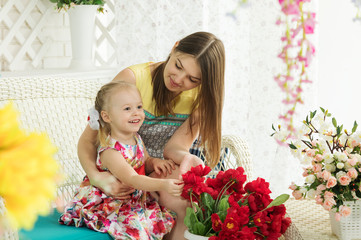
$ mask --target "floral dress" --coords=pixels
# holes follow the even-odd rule
[[[70,225],[75,225],[76,227],[85,226],[96,231],[103,232],[107,232],[115,239],[162,239],[164,235],[170,232],[175,223],[174,216],[169,210],[160,206],[156,200],[147,192],[140,190],[136,190],[132,195],[130,200],[119,200],[109,197],[96,187],[89,184],[89,178],[85,177],[74,197],[66,206],[64,212],[59,219],[59,224]],[[137,133],[135,137],[137,145],[128,145],[122,144],[110,137],[110,143],[108,147],[98,149],[98,157],[96,162],[97,168],[101,171],[108,171],[101,167],[101,161],[99,154],[105,150],[110,148],[119,151],[130,165],[140,174],[145,174],[144,157],[144,146],[140,137]]]

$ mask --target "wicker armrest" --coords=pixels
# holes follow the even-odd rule
[[[224,171],[228,169],[234,169],[238,167],[243,167],[247,176],[247,182],[253,179],[253,169],[251,161],[251,157],[248,145],[246,141],[239,137],[234,135],[223,135],[222,138],[221,151],[220,156],[220,160],[217,166],[213,168],[211,172],[207,175],[210,177],[216,176],[218,172],[222,170]],[[202,153],[200,158],[204,159],[206,158]],[[205,160],[205,164],[207,161]]]

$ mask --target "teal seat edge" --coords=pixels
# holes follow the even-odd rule
[[[40,216],[35,224],[33,229],[29,231],[25,230],[19,231],[19,240],[65,240],[80,240],[84,239],[91,240],[108,240],[113,238],[107,233],[103,233],[97,232],[86,227],[79,227],[62,225],[58,223],[58,219],[61,214],[56,211],[46,216]]]

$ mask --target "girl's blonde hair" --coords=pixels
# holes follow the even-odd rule
[[[175,47],[175,51],[192,55],[196,59],[199,64],[201,72],[201,85],[199,88],[199,93],[193,105],[192,113],[190,117],[190,127],[195,124],[194,110],[198,107],[199,115],[200,135],[202,139],[201,144],[206,150],[206,154],[207,162],[210,167],[214,167],[218,162],[220,157],[221,139],[221,125],[224,91],[225,55],[224,45],[217,37],[210,33],[206,32],[196,32],[180,40],[178,45]],[[168,59],[154,70],[152,78],[153,84],[153,98],[156,103],[156,110],[158,114],[174,114],[172,109],[174,104],[172,94],[166,87],[164,83],[164,78],[163,74],[165,66],[169,60],[169,56]]]
[[[123,81],[112,81],[102,86],[100,90],[98,92],[95,101],[95,109],[98,111],[99,115],[99,129],[98,134],[97,143],[104,147],[108,145],[107,138],[108,136],[111,132],[110,124],[106,122],[102,119],[101,112],[104,111],[108,111],[109,109],[109,104],[110,98],[112,94],[114,91],[119,89],[123,90],[134,89],[138,91],[137,87],[133,84]]]

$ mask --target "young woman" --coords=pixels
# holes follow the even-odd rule
[[[221,141],[221,124],[224,88],[224,78],[225,56],[223,43],[211,33],[203,32],[196,32],[176,42],[167,60],[163,62],[147,63],[131,66],[123,70],[112,81],[125,81],[135,84],[141,93],[145,115],[145,121],[139,131],[140,136],[142,137],[150,156],[173,160],[179,167],[170,174],[168,178],[178,177],[192,167],[203,163],[201,159],[188,152],[199,135],[201,138],[200,144],[206,148],[207,165],[214,167],[219,160]],[[95,167],[96,151],[96,138],[97,132],[87,126],[79,140],[78,149],[78,154],[80,161],[92,184],[106,191],[106,193],[121,199],[128,199],[134,189],[121,183],[109,174],[99,172]],[[174,239],[182,239],[185,228],[183,221],[187,201],[160,191],[159,203],[175,211],[177,215],[177,222],[169,238]],[[161,177],[153,173],[153,177]]]

